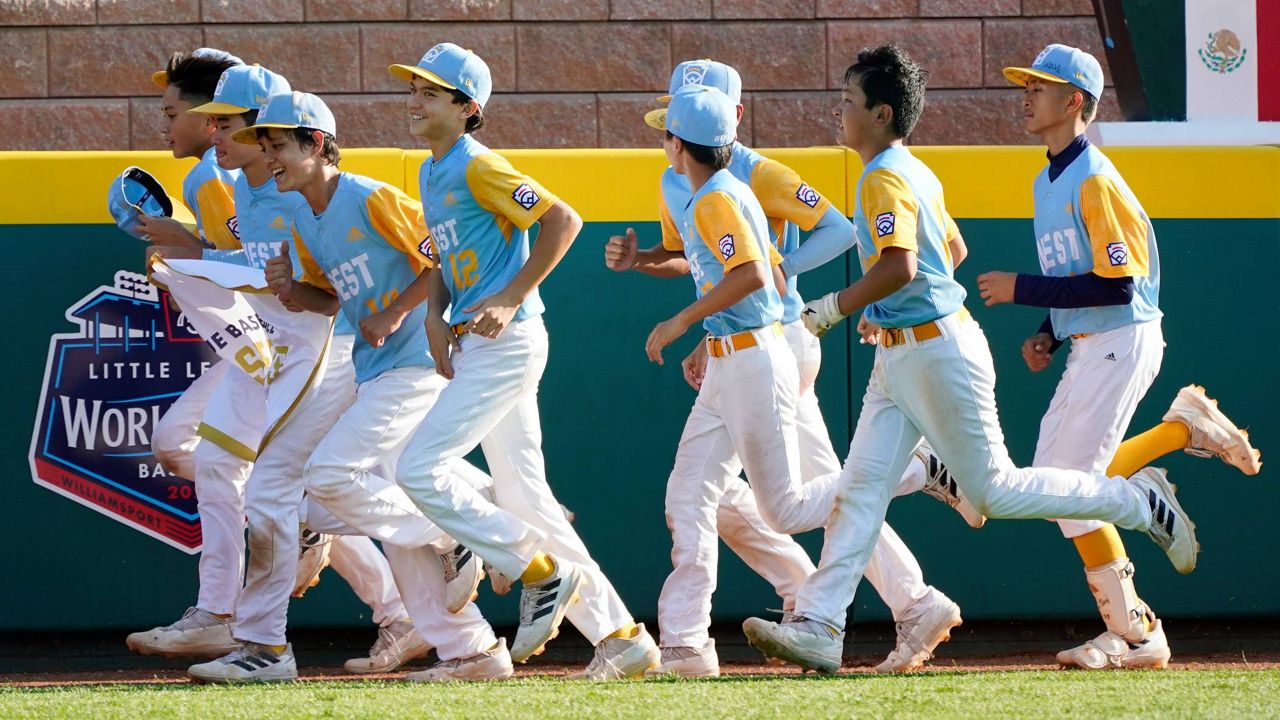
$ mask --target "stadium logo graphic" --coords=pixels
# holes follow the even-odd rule
[[[1205,46],[1198,50],[1198,54],[1204,65],[1210,70],[1219,74],[1224,74],[1232,72],[1241,67],[1247,58],[1248,49],[1243,47],[1240,38],[1232,31],[1225,28],[1208,34]]]
[[[201,549],[201,530],[192,481],[166,473],[151,452],[151,437],[158,420],[180,394],[217,358],[169,305],[167,297],[140,275],[121,270],[115,274],[114,285],[97,287],[64,313],[79,330],[51,336],[40,400],[29,456],[32,478],[36,483],[192,555]]]

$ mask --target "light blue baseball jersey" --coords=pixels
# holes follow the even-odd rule
[[[395,187],[366,177],[343,172],[339,177],[337,188],[326,210],[317,217],[305,203],[294,214],[294,224],[301,242],[299,256],[306,282],[331,291],[338,297],[343,315],[352,327],[359,327],[360,319],[386,308],[431,263],[420,205]],[[373,348],[357,332],[352,355],[358,384],[390,370],[403,367],[432,366],[424,329],[427,303],[422,303],[406,317],[398,330],[386,338],[381,348]]]
[[[239,248],[239,234],[234,202],[234,184],[241,174],[240,170],[226,170],[217,165],[215,148],[210,147],[185,177],[183,183],[183,200],[195,217],[199,236],[209,246],[223,251]]]
[[[421,167],[419,179],[423,210],[430,233],[430,239],[451,299],[449,322],[455,324],[466,322],[476,313],[464,310],[486,297],[504,289],[528,260],[530,250],[528,230],[558,199],[534,180],[516,171],[508,161],[468,135],[464,135],[443,157],[427,159]],[[525,300],[513,318],[518,321],[539,315],[545,310],[536,288]]]
[[[865,313],[868,320],[887,328],[906,328],[941,318],[961,310],[966,294],[965,290],[953,277],[954,266],[948,242],[959,235],[959,230],[945,208],[941,183],[930,169],[902,145],[894,145],[881,152],[866,165],[858,181],[853,219],[859,255],[864,274],[877,262],[885,249],[895,247],[916,252],[917,272],[907,285],[885,298],[868,306]]]
[[[299,257],[294,226],[294,216],[308,203],[299,192],[278,192],[275,179],[270,177],[261,187],[253,188],[244,174],[240,173],[234,183],[234,198],[241,248],[236,250],[204,250],[202,259],[226,262],[264,269],[268,260],[280,254],[281,244],[290,243],[291,257]],[[340,335],[353,335],[353,327],[340,312],[334,324],[334,333]],[[302,279],[303,267],[295,267],[295,279]]]
[[[1160,260],[1153,225],[1137,199],[1108,158],[1091,144],[1054,180],[1050,181],[1047,166],[1034,181],[1035,212],[1034,227],[1039,263],[1044,275],[1060,277],[1092,273],[1105,278],[1131,277],[1134,284],[1134,294],[1130,304],[1070,309],[1050,309],[1054,334],[1060,339],[1080,334],[1093,334],[1162,317],[1159,307]]]
[[[664,207],[673,209],[672,222],[678,233],[672,237],[664,233],[663,246],[669,251],[685,253],[698,298],[710,291],[734,268],[752,261],[763,261],[768,269],[775,254],[769,240],[768,224],[764,211],[749,187],[726,169],[718,171],[691,197],[688,182],[673,172],[664,174],[661,187]],[[771,278],[762,288],[751,293],[730,307],[706,317],[703,326],[713,336],[723,336],[768,325],[782,318],[782,301]]]
[[[768,158],[740,143],[733,143],[731,162],[727,169],[733,176],[749,187],[765,213],[770,240],[780,255],[785,256],[800,246],[800,230],[812,230],[830,207],[829,201],[801,179],[795,171],[783,164]],[[685,207],[691,194],[687,180],[668,166],[663,175],[663,237],[678,231],[670,225],[671,207]],[[787,277],[787,293],[782,298],[783,308],[782,323],[798,322],[805,303],[798,291],[797,278]],[[666,200],[668,183],[671,187],[669,207]],[[678,194],[681,187],[685,190],[683,198]]]

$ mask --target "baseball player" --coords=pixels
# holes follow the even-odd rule
[[[705,677],[719,674],[713,642],[707,634],[714,581],[716,544],[712,535],[697,545],[673,550],[676,566],[660,598],[663,664],[650,673]],[[783,256],[799,247],[799,229],[813,230],[809,243],[851,246],[853,230],[847,219],[789,168],[734,141],[728,172],[751,188],[766,214],[771,242]],[[899,647],[878,669],[884,671],[901,670],[916,662],[920,649],[931,650],[959,620],[958,609],[940,592],[925,585],[919,565],[895,533],[886,525],[868,568],[868,579],[885,599],[899,625]],[[814,568],[806,553],[787,535],[776,532],[764,520],[750,487],[738,477],[740,463],[733,457],[709,460],[704,467],[717,472],[724,463],[724,477],[713,482],[723,490],[717,510],[717,532],[751,567],[773,583],[782,598],[784,612],[792,608],[795,588]],[[802,478],[809,481],[828,476],[832,489],[840,468],[812,388],[821,362],[820,345],[799,320],[803,303],[796,289],[795,273],[788,273],[788,291],[783,297],[783,334],[798,362],[800,383],[796,415]],[[670,209],[685,207],[692,194],[685,178],[669,167],[663,174],[661,208],[663,244],[639,253],[634,230],[612,238],[606,248],[606,264],[617,272],[633,269],[653,275],[689,274],[685,254],[664,248],[683,246]],[[736,105],[735,122],[741,118],[741,79],[732,67],[709,59],[678,63],[670,78],[670,94],[687,84],[698,84],[722,90]],[[706,364],[705,343],[699,343],[684,364],[687,381],[698,391]],[[664,130],[664,111],[658,110],[645,117],[650,126]],[[905,485],[914,471],[924,483],[924,466],[917,460],[904,478]],[[672,522],[688,508],[683,503],[666,508]],[[684,532],[674,534],[675,539],[690,540]]]
[[[1159,371],[1164,348],[1158,303],[1161,266],[1152,222],[1108,158],[1084,136],[1104,88],[1102,67],[1090,53],[1056,43],[1045,48],[1030,67],[1006,67],[1005,76],[1024,88],[1024,126],[1046,144],[1050,163],[1034,180],[1036,250],[1044,276],[995,272],[978,276],[979,289],[988,306],[1006,302],[1050,308],[1048,317],[1022,347],[1024,359],[1033,373],[1045,369],[1053,353],[1069,338],[1072,343],[1064,374],[1041,424],[1034,464],[1124,475],[1138,470],[1115,466],[1113,458],[1137,406]],[[1088,669],[1166,666],[1171,653],[1161,622],[1135,592],[1133,565],[1114,526],[1093,520],[1060,520],[1061,531],[1074,542],[1085,566],[1085,576],[1108,629],[1095,639],[1057,655],[1060,664]],[[1197,386],[1182,388],[1162,426],[1153,431],[1147,452],[1157,455],[1187,447],[1195,428],[1209,428],[1199,436],[1226,438],[1230,448],[1223,458],[1251,476],[1259,470],[1259,453],[1249,446],[1247,436],[1217,411]]]
[[[1193,527],[1161,470],[1147,467],[1126,478],[1079,470],[1014,467],[1004,445],[994,400],[994,370],[984,334],[963,306],[965,291],[952,277],[954,257],[963,254],[964,241],[947,212],[938,178],[903,145],[922,110],[926,72],[898,47],[886,46],[863,51],[846,71],[843,92],[834,113],[840,124],[840,143],[858,152],[865,164],[857,185],[854,221],[864,276],[848,288],[807,304],[804,318],[815,333],[822,333],[851,313],[865,311],[863,321],[879,328],[875,363],[845,466],[818,569],[804,583],[797,598],[795,616],[780,624],[752,617],[743,624],[749,641],[767,655],[832,674],[840,667],[845,616],[896,483],[922,435],[926,438],[977,511],[994,518],[1097,519],[1145,532],[1163,548],[1179,572],[1193,571],[1198,550]]]
[[[237,65],[226,70],[220,78],[211,102],[189,110],[193,114],[207,114],[215,121],[214,150],[219,165],[240,171],[234,186],[235,209],[242,248],[235,250],[161,248],[165,257],[195,257],[264,268],[268,259],[280,254],[281,246],[294,243],[293,215],[306,200],[297,192],[279,192],[260,147],[234,142],[231,134],[256,122],[258,109],[270,95],[291,90],[286,79],[260,66]],[[305,532],[299,555],[299,570],[292,596],[299,597],[318,580],[319,571],[329,562],[350,584],[357,595],[371,607],[373,621],[379,625],[378,638],[367,657],[350,659],[344,666],[352,672],[388,672],[430,650],[414,631],[386,560],[368,538],[354,535],[322,536]],[[345,407],[355,396],[348,363],[354,336],[347,321],[338,319],[330,346],[335,366],[324,391],[333,394],[333,402]],[[265,388],[259,388],[258,401],[266,406]]]
[[[444,607],[444,567],[434,546],[448,541],[385,476],[386,469],[431,402],[440,383],[428,365],[421,307],[414,315],[397,311],[403,303],[410,310],[420,302],[425,284],[416,280],[428,258],[421,250],[425,231],[418,204],[388,184],[337,170],[340,158],[333,115],[318,97],[298,92],[272,96],[254,124],[234,135],[241,143],[261,143],[280,192],[298,191],[307,203],[293,208],[294,245],[302,267],[302,279],[296,281],[288,244],[267,262],[267,277],[274,291],[294,307],[327,313],[341,309],[348,322],[363,329],[344,368],[351,368],[359,391],[342,408],[292,449],[291,458],[302,465],[309,489],[307,525],[326,532],[342,532],[348,520],[352,531],[374,534],[383,541],[401,593],[422,639],[435,646],[442,664],[409,679],[491,679],[511,675],[511,659],[467,596],[458,608]],[[292,650],[283,641],[285,588],[270,574],[255,586],[252,555],[243,605],[262,609],[237,625],[236,636],[244,647],[224,658],[190,668],[191,675],[207,681],[240,682],[296,678]],[[287,491],[300,494],[301,482]],[[249,488],[260,479],[256,469]]]
[[[643,626],[637,624],[568,521],[546,482],[536,390],[547,359],[548,342],[537,287],[565,254],[582,225],[574,210],[473,138],[492,90],[489,68],[477,55],[448,42],[430,48],[416,65],[393,65],[388,70],[409,85],[409,132],[426,140],[433,153],[419,173],[422,204],[430,234],[426,246],[439,264],[428,269],[427,335],[437,372],[450,379],[398,461],[397,480],[427,517],[475,554],[454,555],[456,572],[483,559],[506,577],[521,579],[520,622],[510,654],[518,663],[541,651],[566,615],[595,647],[593,660],[579,677],[602,680],[637,676],[660,661],[658,648]],[[450,462],[479,446],[483,448],[494,483],[492,502],[448,472]],[[528,228],[540,222],[538,242],[530,249]]]
[[[264,422],[250,411],[236,413],[237,404],[254,408],[255,383],[242,373],[229,372],[226,363],[216,362],[189,386],[160,419],[153,434],[153,453],[168,470],[194,481],[202,529],[202,550],[199,562],[199,594],[195,605],[174,623],[129,635],[125,644],[142,654],[216,656],[234,648],[230,630],[241,583],[245,545],[242,489],[251,467],[252,452],[227,432],[239,434],[256,446],[253,436]],[[139,227],[155,246],[204,248],[208,245],[227,250],[238,248],[233,189],[240,172],[219,166],[212,139],[216,126],[208,115],[188,113],[189,109],[211,101],[219,79],[226,69],[243,64],[238,58],[217,50],[202,48],[190,53],[175,52],[164,69],[152,75],[153,81],[164,90],[162,136],[176,158],[200,157],[183,182],[183,200],[194,213],[200,237],[192,236],[180,223],[167,218],[142,218]],[[211,401],[220,409],[223,421],[216,425],[203,422]],[[224,383],[230,390],[215,393]]]

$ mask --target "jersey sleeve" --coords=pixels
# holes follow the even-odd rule
[[[750,187],[760,203],[767,217],[782,219],[793,223],[803,230],[808,231],[814,228],[830,206],[829,201],[801,179],[793,169],[779,162],[765,158],[753,168],[750,179]]]
[[[297,260],[301,268],[300,280],[336,295],[331,283],[305,243],[299,235],[295,227],[293,231],[293,246],[297,252]]]
[[[195,212],[198,224],[206,240],[219,250],[232,250],[241,248],[234,198],[233,186],[217,177],[212,177],[200,184],[195,191]]]
[[[726,272],[745,263],[764,260],[760,243],[735,200],[725,193],[717,191],[709,193],[698,200],[694,210],[694,222],[698,233],[717,259],[723,264]]]
[[[432,242],[429,240],[421,204],[403,193],[389,186],[382,186],[371,192],[366,201],[366,206],[370,222],[375,231],[390,245],[405,254],[417,273],[421,273],[424,269],[435,266]]]
[[[525,231],[536,223],[548,209],[558,202],[558,198],[543,187],[536,181],[516,171],[506,159],[492,152],[473,157],[466,169],[466,178],[469,189],[479,205],[487,211],[508,219],[514,225]]]
[[[869,173],[862,183],[861,192],[862,209],[868,223],[867,231],[872,239],[878,253],[888,248],[894,247],[918,252],[917,235],[917,221],[918,205],[912,192],[902,177],[891,170],[880,168]]]
[[[664,198],[660,195],[659,199],[660,217],[662,236],[662,245],[665,250],[676,252],[684,252],[684,243]]]
[[[1094,263],[1093,274],[1107,278],[1130,277],[1143,277],[1149,274],[1148,228],[1140,210],[1128,201],[1111,179],[1103,175],[1094,175],[1083,181],[1080,190],[1080,207],[1092,252]]]

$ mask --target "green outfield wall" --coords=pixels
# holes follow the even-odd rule
[[[52,335],[76,329],[64,313],[121,269],[141,273],[143,245],[118,231],[105,214],[105,191],[110,178],[130,164],[151,169],[175,195],[187,166],[159,153],[0,153],[0,235],[17,288],[4,326],[6,407],[0,419],[0,507],[9,539],[0,568],[0,630],[141,628],[175,619],[196,595],[196,557],[33,481],[33,456],[45,451],[36,415],[51,398],[44,385]],[[671,547],[663,516],[663,489],[693,392],[683,383],[677,362],[698,338],[692,331],[669,350],[665,368],[648,362],[642,346],[650,328],[693,298],[689,282],[611,273],[602,264],[602,247],[610,235],[635,226],[645,244],[659,237],[655,202],[662,159],[658,151],[511,151],[511,160],[580,210],[587,224],[566,259],[543,286],[552,351],[539,396],[549,479],[560,500],[577,513],[577,528],[637,617],[652,621]],[[1275,333],[1280,324],[1280,148],[1112,150],[1111,154],[1154,219],[1160,245],[1166,354],[1161,374],[1134,418],[1133,431],[1157,423],[1179,386],[1202,383],[1229,414],[1248,426],[1265,459],[1280,451]],[[1047,372],[1031,375],[1017,349],[1044,316],[1037,310],[1010,306],[984,308],[976,295],[975,275],[986,270],[1037,271],[1031,232],[1030,182],[1045,159],[1036,148],[922,148],[917,154],[937,170],[971,253],[957,274],[970,293],[969,308],[988,333],[999,374],[997,390],[1002,422],[1015,461],[1030,461],[1039,421],[1062,371],[1065,349]],[[1165,462],[1204,545],[1198,570],[1179,577],[1156,547],[1141,534],[1123,533],[1138,570],[1139,591],[1166,619],[1280,615],[1279,493],[1269,468],[1249,479],[1218,462],[1178,455]],[[967,619],[1085,617],[1095,612],[1074,547],[1047,521],[994,521],[976,532],[938,502],[917,494],[893,502],[888,519],[917,554],[928,580],[960,603]],[[871,364],[872,351],[851,341],[847,325],[823,338],[824,366],[817,386],[834,444],[843,456]],[[856,156],[839,149],[770,151],[847,211],[859,167]],[[320,585],[290,607],[296,626],[344,626],[368,623],[369,612],[331,569]],[[729,622],[780,604],[768,586],[724,550],[714,617]],[[348,150],[342,166],[415,191],[421,152]],[[813,298],[859,275],[848,256],[801,279],[801,293]],[[484,591],[481,606],[495,623],[515,622],[516,597],[496,598]],[[855,620],[885,619],[888,611],[865,583],[854,606]],[[816,556],[822,536],[811,532],[801,540]]]

